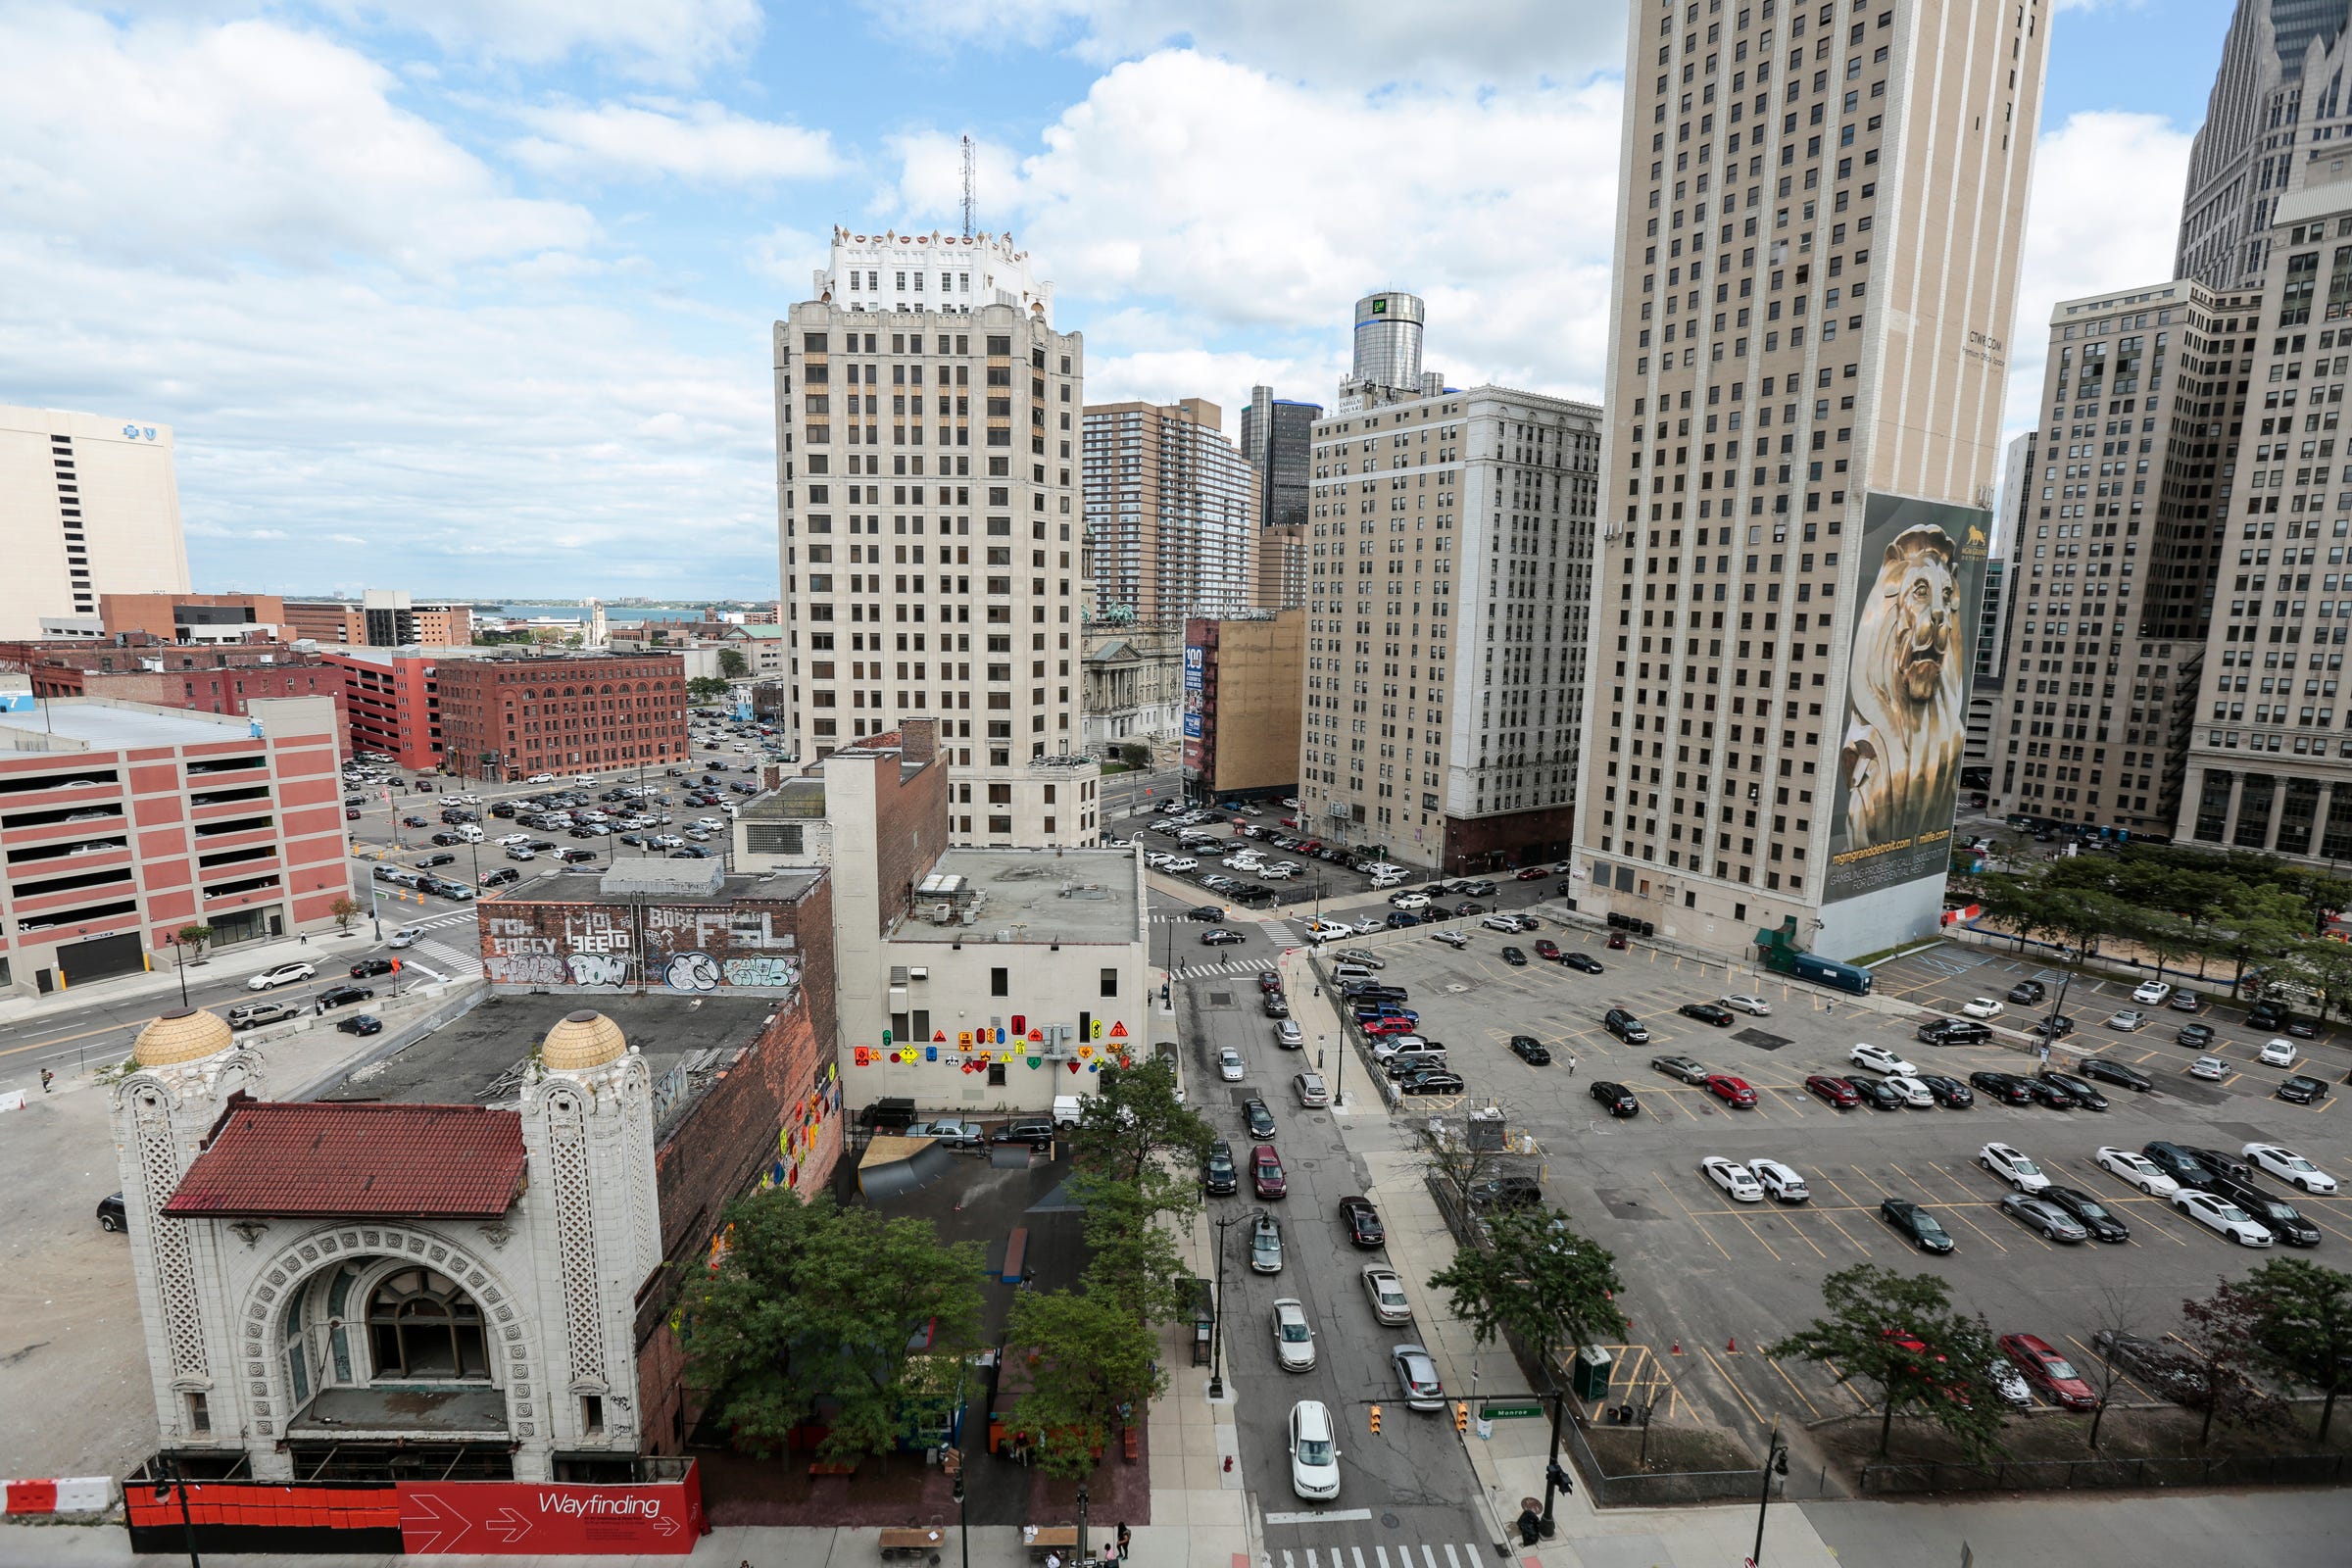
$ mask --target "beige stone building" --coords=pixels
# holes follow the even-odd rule
[[[1258,527],[1259,478],[1237,446],[1222,435],[1222,410],[1203,399],[1188,398],[1167,406],[1131,402],[1088,407],[1084,416],[1084,514],[1090,537],[1098,612],[1123,607],[1141,620],[1155,621],[1239,612],[1252,606],[1250,575]]]
[[[1793,924],[1799,944],[1830,956],[1855,956],[1936,927],[1966,724],[1969,632],[1987,547],[2015,283],[2050,21],[2045,0],[1996,7],[1926,2],[1874,9],[1729,7],[1710,12],[1642,0],[1631,8],[1600,543],[1575,877],[1585,908],[1641,919],[1687,942],[1738,951],[1761,928]]]
[[[1184,690],[1183,683],[1184,621],[1092,624],[1087,628],[1083,699],[1085,747],[1089,754],[1109,760],[1121,747],[1137,744],[1150,746],[1155,763],[1175,761],[1181,737]]]
[[[1196,619],[1185,624],[1183,657],[1184,713],[1182,758],[1186,782],[1196,798],[1282,794],[1295,790],[1299,768],[1307,614],[1303,609],[1274,614],[1225,620]]]
[[[1271,612],[1303,608],[1307,602],[1307,523],[1272,524],[1260,529],[1253,542],[1253,564],[1251,569],[1251,592],[1254,609]]]
[[[100,633],[102,594],[187,594],[191,587],[175,480],[172,428],[61,411],[0,406],[0,641]]]

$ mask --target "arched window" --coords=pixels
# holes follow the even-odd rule
[[[448,1278],[428,1269],[411,1268],[389,1275],[369,1297],[368,1319],[374,1374],[377,1379],[487,1380],[487,1354],[479,1308]]]

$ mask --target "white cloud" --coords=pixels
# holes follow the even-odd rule
[[[651,79],[684,81],[709,66],[737,56],[760,34],[762,19],[760,0],[323,0],[329,9],[356,22],[423,32],[447,52],[541,66],[582,54],[602,59],[630,74]]]
[[[704,185],[755,184],[830,175],[843,169],[827,132],[745,117],[710,102],[649,101],[521,109],[515,115],[535,133],[510,145],[512,156],[542,172],[569,176],[649,179],[669,176]]]
[[[1622,5],[1582,5],[1560,0],[1453,0],[1441,11],[1424,0],[1355,0],[1344,7],[1250,0],[866,0],[869,11],[897,37],[936,45],[1066,44],[1085,59],[1104,64],[1149,53],[1166,44],[1184,44],[1287,77],[1361,88],[1398,82],[1441,84],[1577,82],[1623,67],[1625,14]]]
[[[2011,432],[2035,425],[2052,309],[2061,300],[2168,281],[2175,276],[2180,193],[2184,187],[2191,136],[2159,116],[2102,111],[2078,114],[2042,135],[2036,149],[2015,318],[2005,414]]]
[[[262,257],[279,265],[314,268],[357,257],[416,271],[586,242],[595,226],[580,207],[509,196],[491,171],[431,124],[389,102],[395,79],[370,60],[318,36],[253,20],[195,29],[165,21],[117,28],[99,17],[59,10],[0,10],[0,227],[66,238],[90,251],[190,270],[217,269],[236,257]]]

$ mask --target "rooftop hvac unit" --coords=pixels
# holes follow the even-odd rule
[[[924,906],[925,916],[933,923],[940,925],[952,925],[956,922],[957,912],[954,904],[945,902]]]

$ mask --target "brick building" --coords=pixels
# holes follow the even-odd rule
[[[1183,761],[1187,787],[1200,796],[1267,795],[1295,790],[1299,773],[1306,612],[1297,609],[1261,619],[1193,619],[1184,623]]]
[[[473,631],[471,606],[455,603],[416,604],[405,590],[367,590],[360,601],[285,601],[282,607],[290,637],[313,639],[324,647],[464,646],[470,643]]]
[[[351,752],[389,757],[403,769],[425,770],[440,766],[445,752],[439,693],[439,669],[444,661],[472,657],[473,650],[348,648],[322,654],[326,662],[342,671],[345,683]]]
[[[317,696],[333,702],[341,715],[345,702],[343,674],[318,656],[270,643],[205,646],[137,640],[138,633],[125,633],[122,643],[93,643],[85,641],[0,644],[0,667],[24,672],[37,698],[89,697],[228,715],[246,715],[251,700]]]
[[[437,678],[447,770],[459,775],[511,780],[542,773],[569,774],[682,761],[687,756],[685,678],[681,659],[668,655],[473,659],[440,665]]]
[[[105,637],[139,632],[166,642],[195,643],[239,642],[256,636],[272,642],[280,637],[285,617],[283,600],[277,596],[241,594],[107,593],[99,595],[99,620]]]

